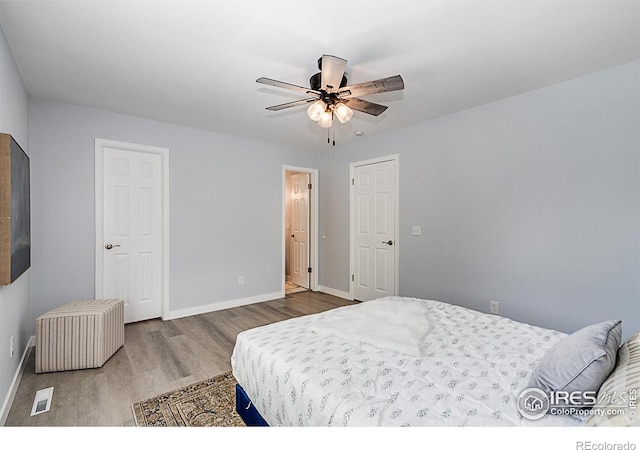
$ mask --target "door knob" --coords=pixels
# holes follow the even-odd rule
[[[114,247],[120,247],[120,245],[114,245],[110,243],[108,243],[105,245],[105,249],[109,250],[113,248]]]
[[[393,241],[391,240],[387,240],[389,241],[385,241],[381,242],[391,246],[392,244],[393,246]]]

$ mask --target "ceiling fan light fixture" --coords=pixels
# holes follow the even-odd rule
[[[332,117],[333,116],[332,111],[328,110],[323,112],[319,120],[318,121],[318,125],[322,128],[330,128],[332,125],[333,120]]]
[[[400,75],[349,85],[345,72],[347,60],[334,56],[325,54],[317,61],[320,72],[313,75],[309,80],[310,88],[305,87],[264,77],[257,78],[256,82],[267,85],[292,90],[306,95],[306,98],[268,107],[266,109],[272,111],[280,111],[292,107],[307,106],[307,114],[309,118],[317,123],[321,128],[328,129],[328,144],[333,131],[333,146],[335,142],[334,114],[339,122],[343,124],[349,121],[356,111],[374,116],[378,116],[386,110],[387,106],[374,103],[358,97],[395,91],[404,90],[404,81]]]
[[[326,104],[321,100],[317,100],[308,107],[307,112],[309,118],[314,121],[319,121],[326,108]]]
[[[343,103],[337,103],[334,108],[334,112],[339,121],[343,124],[347,122],[352,118],[353,114],[353,110]]]

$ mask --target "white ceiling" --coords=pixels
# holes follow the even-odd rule
[[[355,130],[373,135],[532,90],[640,58],[640,1],[407,1],[403,0],[335,1],[238,0],[202,1],[4,1],[0,2],[0,21],[29,95],[193,127],[307,148],[326,145],[326,132],[307,118],[304,106],[271,113],[265,107],[303,98],[299,93],[257,84],[255,80],[262,76],[304,86],[317,70],[317,61],[323,53],[348,59],[347,74],[350,85],[398,74],[405,80],[405,90],[365,97],[390,108],[377,118],[357,112],[349,123],[337,125],[337,144],[355,139]]]

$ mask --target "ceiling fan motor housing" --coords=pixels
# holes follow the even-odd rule
[[[315,74],[310,78],[310,86],[312,90],[318,91],[322,91],[321,86],[321,77],[322,73],[320,72]],[[342,79],[339,88],[345,87],[347,84],[347,77],[343,74]]]

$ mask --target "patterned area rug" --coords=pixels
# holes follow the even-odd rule
[[[236,381],[231,372],[228,372],[210,379],[142,401],[131,404],[137,426],[142,427],[239,427],[246,426],[235,410],[235,387]]]

